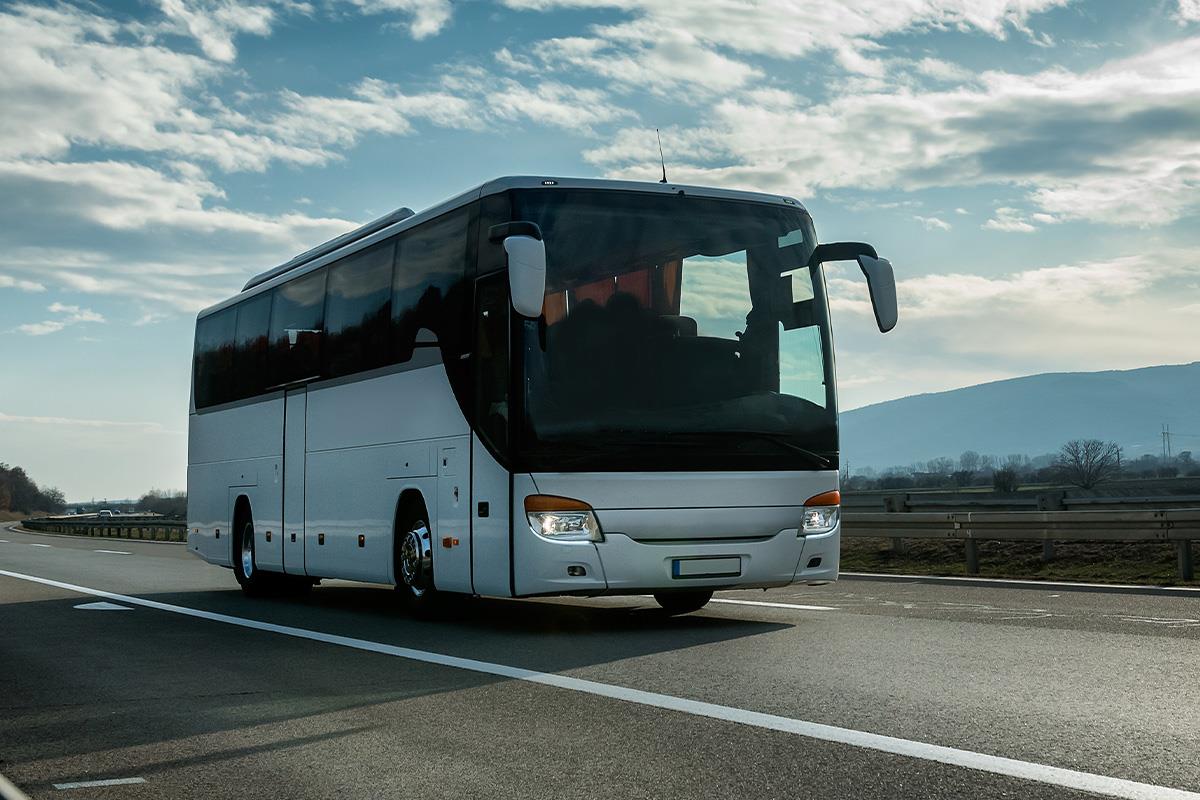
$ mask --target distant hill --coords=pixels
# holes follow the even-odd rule
[[[842,412],[842,458],[855,470],[866,467],[882,468],[945,456],[956,457],[966,449],[1002,457],[1017,453],[1033,456],[1057,451],[1063,442],[1075,438],[1097,438],[1115,441],[1124,447],[1127,459],[1161,452],[1161,427],[1164,422],[1181,435],[1173,441],[1173,451],[1192,450],[1200,455],[1200,437],[1185,438],[1182,434],[1200,434],[1200,363],[1159,366],[1131,370],[1082,373],[1049,373],[999,381],[944,392],[916,395]]]

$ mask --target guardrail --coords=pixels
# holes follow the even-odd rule
[[[880,511],[894,512],[947,510],[952,511],[986,510],[1033,511],[1054,511],[1095,508],[1104,508],[1116,510],[1154,510],[1166,508],[1200,508],[1200,495],[1111,496],[1075,496],[1063,490],[1036,493],[1004,494],[966,490],[957,492],[952,491],[872,492],[867,493],[843,492],[843,509],[863,512]]]
[[[1014,541],[1043,541],[1043,560],[1052,558],[1054,541],[1127,542],[1174,542],[1177,554],[1178,573],[1181,580],[1194,580],[1194,570],[1191,542],[1200,539],[1200,508],[1144,510],[1036,511],[971,511],[944,513],[926,512],[889,513],[849,512],[842,515],[842,534],[854,538],[892,538],[895,550],[903,550],[903,539],[951,539],[964,541],[967,574],[979,574],[978,540]]]
[[[181,542],[185,542],[187,537],[186,522],[165,520],[160,517],[143,518],[129,517],[113,517],[115,518],[74,520],[69,518],[45,518],[24,520],[21,525],[27,529],[35,531],[72,535]]]

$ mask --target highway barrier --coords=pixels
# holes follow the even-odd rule
[[[1186,581],[1195,580],[1191,541],[1200,539],[1200,508],[1147,510],[1026,511],[894,512],[845,512],[842,518],[842,533],[844,537],[893,539],[893,549],[902,550],[904,539],[951,539],[964,541],[967,574],[979,574],[978,541],[1043,541],[1043,559],[1050,560],[1054,541],[1093,542],[1173,542],[1177,552],[1178,578]]]
[[[33,531],[83,536],[104,537],[179,542],[186,542],[187,535],[186,524],[182,521],[166,520],[160,517],[124,517],[117,516],[108,518],[73,519],[69,517],[56,517],[24,520],[21,524],[24,528]]]

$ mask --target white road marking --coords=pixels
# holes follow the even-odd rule
[[[123,785],[141,784],[146,782],[145,778],[137,777],[131,778],[109,779],[100,780],[71,782],[53,784],[54,788],[61,790],[65,790],[81,788],[101,787]]]
[[[722,598],[713,598],[709,602],[751,606],[794,609],[812,611],[835,611],[839,609],[834,607],[811,605],[795,604],[776,602],[743,600]]]
[[[37,547],[42,548],[48,548],[52,547],[51,545],[38,543],[30,543],[29,546]]]
[[[559,688],[612,699],[836,743],[1043,783],[1128,800],[1200,800],[1200,793],[986,754],[967,750],[850,729],[567,676],[392,645],[196,609],[76,585],[0,569],[0,575],[75,592],[182,615],[349,648]]]
[[[129,611],[134,610],[129,607],[104,601],[99,601],[95,602],[74,605],[74,609],[89,610],[114,611]]]
[[[93,552],[109,554],[131,555],[132,553],[128,551],[121,551],[102,549],[97,549]]]
[[[9,540],[4,540],[0,539],[0,543],[9,543]]]

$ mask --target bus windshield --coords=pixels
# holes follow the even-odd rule
[[[836,408],[824,283],[819,271],[806,265],[815,243],[811,219],[800,209],[781,205],[619,191],[538,190],[515,193],[513,217],[539,224],[547,249],[547,286],[542,320],[525,322],[522,341],[523,427],[519,447],[532,470],[711,469],[828,469],[837,467]]]

